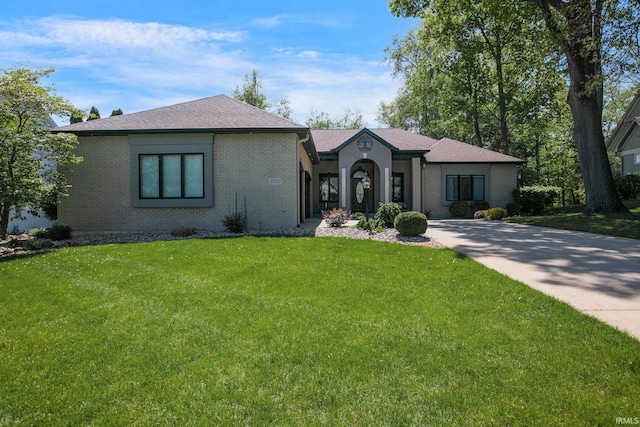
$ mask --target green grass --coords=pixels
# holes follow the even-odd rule
[[[607,235],[640,239],[640,201],[629,201],[624,203],[631,210],[631,215],[605,215],[599,214],[587,216],[583,215],[584,205],[579,205],[561,208],[552,208],[543,216],[535,216],[509,217],[503,221],[522,224],[539,226],[562,229],[588,232]]]
[[[0,263],[0,425],[294,425],[299,426],[334,425],[614,425],[616,418],[640,416],[640,342],[450,250],[336,238],[243,238],[223,240],[190,240],[62,249],[42,255]]]

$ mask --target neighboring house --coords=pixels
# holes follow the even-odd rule
[[[157,109],[80,123],[54,129],[53,132],[70,132],[79,136],[77,154],[85,160],[67,173],[71,196],[61,201],[58,211],[58,222],[72,227],[75,232],[167,231],[182,225],[207,230],[223,230],[222,220],[228,213],[246,213],[248,230],[273,230],[294,227],[325,209],[338,207],[353,211],[364,211],[366,201],[373,212],[379,202],[397,201],[408,209],[431,213],[435,217],[449,217],[448,207],[454,200],[486,200],[493,206],[504,206],[512,200],[512,191],[517,185],[517,167],[521,160],[449,139],[436,140],[398,129],[314,130],[222,95]],[[367,202],[357,190],[365,172],[372,179]]]
[[[635,172],[640,172],[640,94],[638,94],[631,103],[618,125],[607,142],[607,149],[621,158],[622,162],[622,176]]]

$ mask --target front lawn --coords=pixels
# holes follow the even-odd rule
[[[587,216],[583,215],[584,205],[579,205],[561,208],[552,208],[543,216],[523,216],[506,218],[504,221],[509,222],[570,230],[590,232],[600,234],[640,239],[640,201],[625,201],[625,205],[630,209],[632,215],[605,215],[599,214]]]
[[[43,255],[0,263],[0,425],[294,425],[299,426],[334,425],[614,425],[618,417],[640,417],[640,342],[450,250],[337,238],[242,238],[222,240],[190,240],[60,249]]]

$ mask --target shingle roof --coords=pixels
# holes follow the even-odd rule
[[[83,122],[57,128],[55,132],[87,133],[114,132],[169,131],[192,130],[200,131],[207,130],[232,130],[257,129],[268,130],[273,129],[306,130],[308,127],[280,117],[276,115],[224,95],[220,95],[160,108]]]
[[[425,156],[428,162],[433,163],[525,163],[520,159],[490,150],[447,138],[443,138],[431,147],[431,150]]]
[[[435,163],[523,163],[521,159],[499,153],[447,138],[439,140],[400,129],[392,128],[369,129],[368,130],[400,151],[426,151],[425,157],[428,162]],[[361,131],[360,129],[345,130],[340,128],[333,130],[311,130],[314,143],[319,153],[328,153],[337,148]]]

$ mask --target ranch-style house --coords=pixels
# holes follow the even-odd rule
[[[66,172],[71,194],[59,204],[58,223],[73,227],[74,233],[168,231],[179,226],[188,226],[203,230],[222,231],[222,219],[230,213],[246,213],[248,230],[272,230],[292,228],[328,209],[341,208],[351,211],[375,210],[379,202],[397,202],[406,209],[428,213],[434,218],[449,217],[449,205],[455,201],[486,200],[492,207],[505,207],[517,185],[517,167],[523,160],[446,138],[438,140],[399,129],[314,130],[226,96],[220,95],[166,107],[63,126],[51,131],[75,133],[80,141],[75,153],[85,160]],[[370,178],[370,190],[362,192],[362,178]]]

